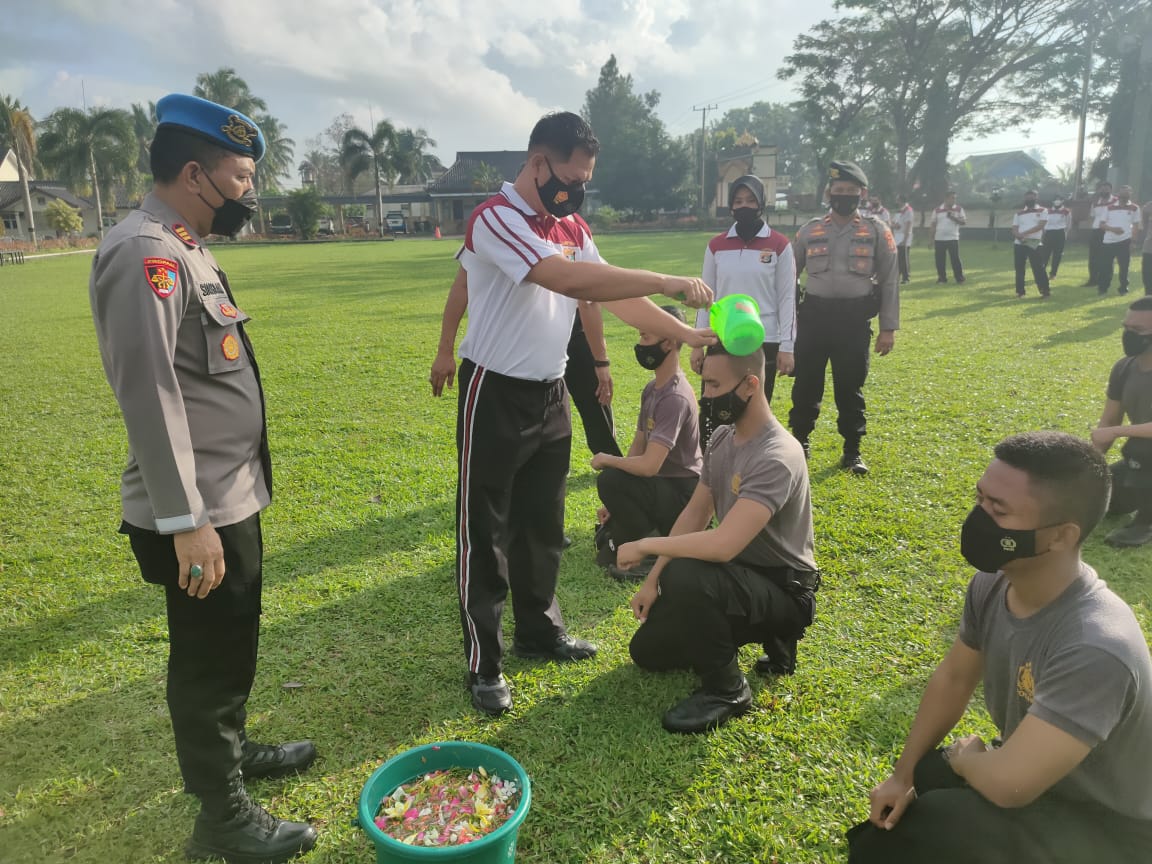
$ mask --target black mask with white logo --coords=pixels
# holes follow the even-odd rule
[[[995,573],[1012,561],[1044,554],[1036,550],[1036,539],[1037,529],[1003,529],[982,506],[976,505],[965,520],[961,533],[961,553],[968,563],[982,572]]]

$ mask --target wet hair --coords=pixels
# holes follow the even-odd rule
[[[765,361],[763,350],[759,348],[750,354],[742,356],[734,355],[727,351],[720,342],[708,347],[704,359],[715,356],[723,356],[727,358],[730,369],[742,378],[748,375],[755,375],[762,383],[765,375]]]
[[[1152,311],[1152,296],[1144,296],[1133,302],[1128,308],[1133,311]]]
[[[1047,524],[1076,523],[1080,528],[1079,543],[1083,543],[1105,514],[1110,492],[1110,474],[1105,458],[1090,442],[1067,433],[1052,431],[1038,431],[1013,435],[1000,442],[994,449],[995,457],[1002,462],[1027,474],[1034,498],[1039,502],[1043,520]]]
[[[559,161],[566,162],[570,159],[574,150],[580,148],[593,158],[599,153],[600,144],[588,122],[580,116],[571,112],[554,112],[545,115],[537,123],[531,133],[528,147],[529,152],[543,150],[557,157]]]
[[[159,126],[150,146],[150,165],[153,178],[156,183],[163,185],[170,184],[176,180],[187,163],[196,162],[206,171],[211,172],[229,152],[225,149],[209,142],[203,137],[175,127],[167,126]]]

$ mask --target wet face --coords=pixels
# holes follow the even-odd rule
[[[758,383],[756,377],[735,369],[729,357],[725,355],[710,355],[705,357],[701,375],[702,395],[708,398],[715,398],[735,390],[738,397],[743,400],[749,399]]]

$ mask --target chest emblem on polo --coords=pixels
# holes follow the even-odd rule
[[[230,361],[234,361],[238,358],[240,353],[238,341],[234,335],[228,334],[223,339],[221,343],[221,349],[225,358]]]
[[[162,299],[168,298],[176,289],[178,282],[178,266],[176,262],[170,259],[157,257],[146,257],[143,262],[147,280],[154,293]]]
[[[562,253],[564,258],[569,261],[576,262],[576,248],[565,244],[562,248]]]
[[[1025,700],[1030,704],[1033,702],[1035,685],[1033,674],[1031,661],[1028,661],[1019,667],[1017,679],[1017,692],[1019,697]]]
[[[731,490],[734,495],[738,495],[739,493],[741,481],[741,475],[738,473],[734,473],[731,480]]]
[[[774,260],[774,254],[770,251],[763,251],[760,255],[760,262],[765,264],[770,263]]]

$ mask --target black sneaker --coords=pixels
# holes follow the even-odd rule
[[[865,475],[869,473],[869,469],[858,452],[845,452],[840,462],[840,467],[856,475]]]
[[[491,716],[498,716],[509,710],[512,706],[512,700],[509,688],[502,674],[498,674],[493,677],[482,676],[475,673],[470,673],[467,685],[470,691],[472,699],[472,704],[475,709]]]
[[[280,778],[305,771],[311,766],[317,755],[315,745],[310,741],[287,742],[279,745],[259,744],[243,740],[241,769],[244,778]]]
[[[633,568],[626,569],[613,565],[608,568],[609,575],[618,581],[625,582],[643,582],[649,575],[657,559],[656,556],[647,556]]]
[[[527,659],[540,659],[567,662],[589,659],[595,656],[598,650],[596,646],[584,640],[566,634],[556,638],[551,644],[526,643],[516,639],[513,644],[513,651],[517,656]]]
[[[192,835],[185,849],[187,857],[194,860],[222,858],[230,864],[279,864],[313,849],[318,834],[310,824],[278,820],[249,798],[240,778],[229,785],[228,791],[219,797],[202,797],[203,806],[196,819]]]
[[[960,276],[955,279],[957,284],[962,284],[966,282],[966,277],[964,276]]]

